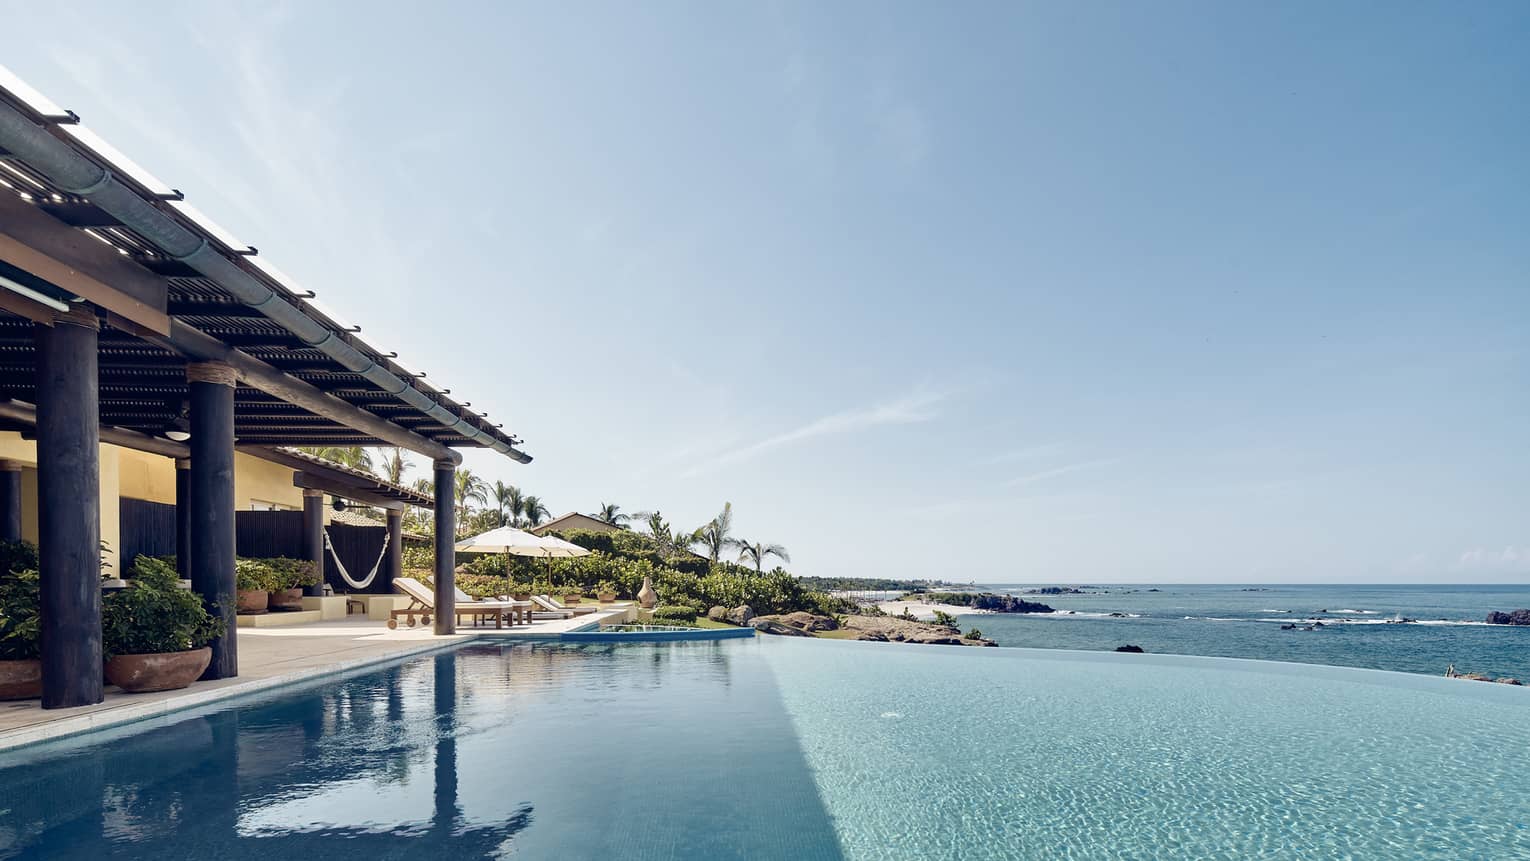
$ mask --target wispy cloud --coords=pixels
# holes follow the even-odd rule
[[[854,434],[885,426],[904,425],[932,421],[938,417],[936,406],[947,396],[943,393],[919,389],[892,401],[824,416],[788,431],[764,438],[724,452],[688,470],[684,475],[693,475],[721,466],[746,461],[771,451],[824,437]]]
[[[1458,558],[1456,565],[1457,570],[1511,572],[1530,571],[1530,546],[1521,547],[1510,544],[1500,550],[1481,548],[1474,548],[1463,551]]]
[[[983,465],[996,465],[1007,464],[1055,456],[1061,454],[1067,449],[1067,444],[1060,442],[1054,442],[1045,444],[1028,446],[994,454],[979,461]]]
[[[1044,470],[1017,477],[1006,483],[1011,486],[1022,485],[1050,479],[1077,472],[1105,467],[1117,463],[1120,459],[1112,458],[1078,462]]]

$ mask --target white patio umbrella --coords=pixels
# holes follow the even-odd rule
[[[582,547],[552,536],[540,536],[511,527],[503,526],[455,543],[455,549],[462,552],[487,553],[547,558],[550,566],[550,559],[584,556],[591,552]],[[508,596],[511,581],[509,565],[507,560],[506,571]]]

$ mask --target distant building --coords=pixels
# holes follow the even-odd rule
[[[528,529],[532,534],[543,535],[558,531],[579,530],[585,530],[599,532],[609,532],[620,531],[619,527],[593,517],[575,512],[569,512],[559,517]]]

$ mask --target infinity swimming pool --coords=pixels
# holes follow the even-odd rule
[[[760,638],[712,643],[472,645],[305,689],[0,755],[0,858],[272,858],[321,854],[327,860],[409,858],[790,858],[794,859],[1059,858],[1530,858],[1530,784],[1521,776],[1530,738],[1530,690],[1368,671],[1240,661]]]

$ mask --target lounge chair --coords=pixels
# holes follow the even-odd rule
[[[434,595],[432,590],[413,578],[400,577],[393,580],[395,589],[411,599],[410,607],[392,610],[387,624],[390,629],[397,629],[399,617],[404,617],[409,626],[413,627],[418,619],[420,624],[429,624],[434,613]],[[459,618],[468,617],[478,621],[491,615],[495,620],[497,628],[502,627],[506,616],[510,616],[513,625],[516,616],[529,613],[532,607],[531,602],[511,601],[469,601],[457,603],[454,614]]]
[[[531,600],[546,611],[550,613],[559,613],[564,618],[598,612],[599,607],[567,606],[547,595],[532,595]]]
[[[529,601],[516,601],[503,597],[491,599],[477,599],[454,587],[458,616],[464,615],[476,606],[489,606],[497,604],[510,604],[514,608],[510,614],[512,624],[519,622],[530,624],[534,617],[535,605]],[[479,620],[494,615],[492,609],[484,613],[474,615],[474,625],[478,624]]]

